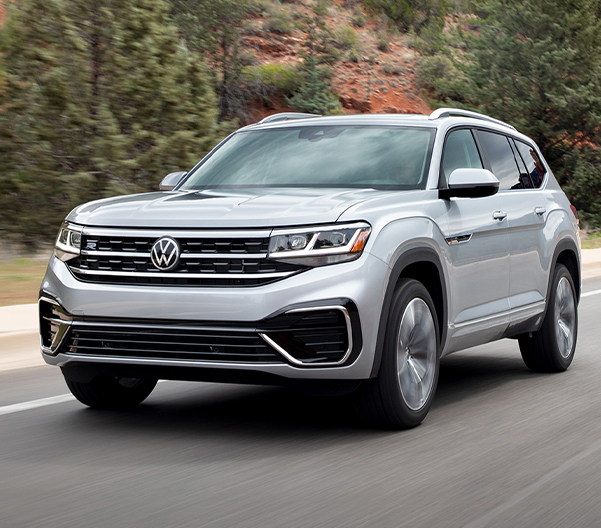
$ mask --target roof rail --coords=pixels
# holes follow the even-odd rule
[[[439,108],[430,114],[429,120],[435,120],[440,118],[449,117],[453,115],[460,116],[469,117],[498,124],[499,125],[507,127],[513,130],[517,130],[513,126],[509,124],[504,122],[479,113],[460,109],[446,108]]]
[[[318,114],[300,113],[289,112],[285,113],[280,113],[271,115],[266,117],[256,124],[262,124],[280,121],[285,121],[289,120],[302,119],[316,117],[322,117]]]

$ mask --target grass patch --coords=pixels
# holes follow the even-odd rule
[[[601,248],[601,233],[595,232],[590,234],[582,233],[581,231],[581,249],[596,249]]]
[[[39,289],[47,266],[47,261],[28,258],[20,258],[12,261],[0,263],[0,306],[5,306],[19,304],[27,304],[37,302]]]

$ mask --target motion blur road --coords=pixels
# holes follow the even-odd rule
[[[104,412],[87,409],[68,396],[59,369],[42,366],[0,371],[0,527],[277,527],[574,527],[601,527],[601,350],[601,278],[585,280],[583,290],[590,293],[581,300],[578,345],[574,363],[565,374],[542,375],[529,372],[523,364],[515,341],[505,340],[453,355],[442,362],[439,388],[431,412],[422,426],[407,432],[382,432],[359,427],[341,400],[305,397],[281,388],[162,382],[144,405],[131,412]],[[35,335],[20,345],[35,347]]]

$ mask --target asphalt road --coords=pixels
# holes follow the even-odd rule
[[[439,388],[430,414],[421,426],[408,432],[382,432],[359,427],[341,400],[310,398],[279,388],[163,382],[145,403],[133,412],[104,412],[91,410],[64,396],[67,391],[58,369],[42,366],[0,372],[0,528],[109,527],[405,527],[601,527],[601,382],[601,293],[582,298],[577,353],[571,368],[566,373],[550,375],[533,374],[524,367],[515,341],[506,340],[459,353],[443,360]],[[600,278],[585,281],[584,292],[601,290]]]

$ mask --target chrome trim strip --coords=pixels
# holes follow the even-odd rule
[[[545,306],[545,301],[541,301],[505,311],[480,318],[464,321],[460,323],[453,323],[449,324],[449,329],[459,329],[467,326],[490,321],[496,319],[500,319],[517,314],[524,311],[532,310],[534,315],[544,312]]]
[[[253,229],[245,230],[241,229],[207,230],[201,230],[193,229],[187,230],[179,228],[151,228],[147,229],[139,228],[119,228],[97,227],[84,227],[82,234],[88,236],[104,236],[127,237],[154,238],[159,238],[167,235],[176,238],[269,238],[273,229]]]
[[[254,253],[202,253],[182,253],[179,257],[188,259],[199,258],[235,259],[264,259],[268,258],[267,252],[258,254]],[[150,258],[151,253],[127,252],[87,250],[81,250],[81,256],[106,256],[144,258]]]
[[[42,338],[41,328],[39,328],[40,347],[43,353],[50,355],[55,355],[57,350],[61,347],[67,336],[69,327],[73,323],[70,321],[59,320],[52,318],[43,317],[45,319],[65,326],[60,326],[50,348],[44,346]],[[64,309],[59,302],[52,298],[47,296],[41,296],[38,300],[38,319],[40,316],[40,311],[39,302],[44,301],[59,307],[62,311]]]
[[[74,322],[75,328],[80,327],[104,327],[109,326],[112,328],[121,328],[130,329],[133,327],[141,329],[157,330],[197,331],[232,332],[245,333],[255,333],[255,327],[245,327],[205,326],[196,326],[181,324],[167,325],[163,324],[141,323],[137,321],[132,322],[122,323],[111,321],[104,322],[100,321],[82,321],[78,320]]]
[[[286,312],[284,314],[325,310],[338,310],[342,312],[345,318],[348,337],[348,347],[344,355],[339,361],[335,362],[309,363],[301,361],[293,357],[284,349],[264,333],[260,332],[258,335],[268,343],[272,347],[285,358],[295,366],[310,367],[337,366],[342,364],[347,360],[351,353],[353,347],[352,330],[350,315],[345,307],[338,305],[332,306],[320,306],[294,309]]]
[[[471,233],[467,234],[453,236],[445,237],[445,241],[446,241],[448,245],[453,245],[462,244],[466,243],[470,241],[473,235]]]
[[[296,271],[256,274],[233,273],[227,274],[216,274],[206,273],[202,274],[182,273],[164,273],[160,271],[154,272],[136,272],[114,271],[90,270],[85,270],[80,268],[70,267],[73,272],[80,273],[84,275],[99,276],[140,277],[175,278],[189,278],[212,279],[249,279],[286,277],[298,272]]]
[[[104,363],[133,364],[163,366],[167,365],[174,366],[203,366],[207,367],[212,366],[216,367],[245,368],[251,368],[254,370],[259,370],[264,367],[280,367],[288,365],[281,363],[254,363],[232,362],[224,362],[200,360],[185,360],[152,358],[148,358],[113,356],[110,357],[80,354],[62,353],[55,355],[52,359],[68,358],[71,361],[83,362]],[[69,363],[67,362],[61,364]]]

